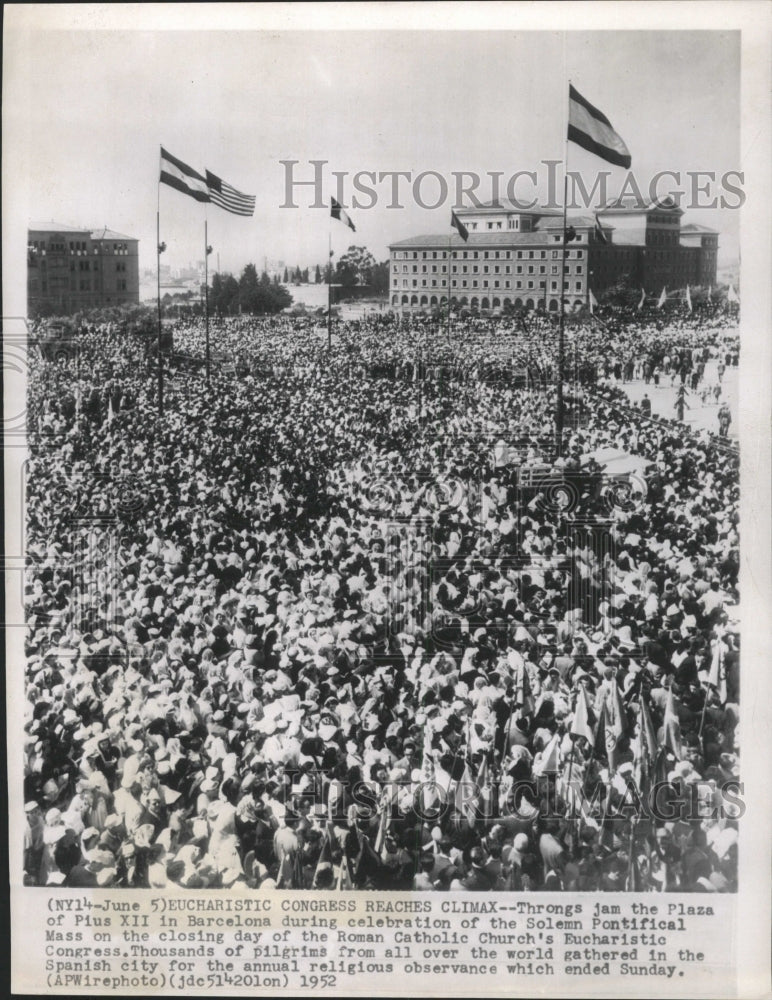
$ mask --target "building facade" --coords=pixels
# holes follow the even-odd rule
[[[30,318],[69,314],[100,307],[139,302],[138,240],[105,228],[97,230],[81,229],[50,222],[31,224],[28,233],[27,312]]]
[[[623,280],[650,293],[693,285],[715,285],[718,233],[703,226],[681,226],[682,211],[670,198],[646,205],[614,202],[592,215],[567,218],[574,237],[566,245],[564,272],[561,276],[563,212],[536,208],[525,210],[506,201],[454,212],[468,230],[468,241],[456,233],[409,238],[390,245],[390,301],[392,308],[407,312],[429,310],[447,303],[448,293],[454,306],[487,312],[512,307],[558,312],[561,297],[569,311],[588,304],[590,291],[595,295]]]

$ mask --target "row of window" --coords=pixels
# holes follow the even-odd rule
[[[548,252],[544,250],[492,251],[464,251],[453,252],[453,259],[489,260],[532,259],[547,259]],[[447,258],[447,251],[438,251],[422,251],[420,257],[418,251],[394,251],[393,260],[434,260]],[[566,248],[566,259],[582,259],[584,255],[584,249],[570,249]],[[560,257],[561,251],[552,249],[551,255],[554,260]],[[514,259],[512,253],[516,253]]]
[[[514,270],[515,274],[523,274],[526,266],[528,274],[546,274],[546,264],[539,265],[516,265]],[[427,274],[429,265],[433,274],[439,273],[446,274],[446,265],[431,265],[422,264],[420,273]],[[566,263],[564,267],[564,273],[572,273],[581,274],[583,270],[583,265]],[[452,264],[452,274],[469,274],[469,265],[460,265]],[[494,264],[492,273],[497,274],[501,273],[512,274],[512,265],[507,265],[503,267]],[[552,264],[550,273],[559,274],[559,264]],[[480,273],[480,265],[471,265],[471,273],[476,274]],[[490,274],[491,270],[489,265],[482,265],[482,274]],[[402,264],[402,274],[410,273],[408,264]],[[413,274],[419,274],[418,265],[413,264],[410,269]],[[395,265],[394,269],[395,279],[399,271],[399,266]]]
[[[497,289],[501,288],[509,289],[513,287],[512,282],[508,280],[501,282],[495,279],[492,283],[484,279],[481,284],[476,279],[470,282],[464,282],[462,287],[469,288]],[[419,286],[419,279],[412,279],[412,285],[410,279],[402,279],[401,288],[444,288],[445,284],[434,279],[422,279]],[[546,281],[539,281],[537,286],[535,280],[515,280],[514,289],[533,289],[537,287],[541,289],[546,289]],[[557,291],[559,280],[550,280],[551,291]],[[584,287],[582,281],[575,281],[575,291],[580,292]],[[571,282],[567,281],[563,282],[565,291],[570,291]],[[399,280],[395,279],[393,283],[394,288],[400,287]]]
[[[511,218],[507,220],[507,229],[512,230],[527,231],[531,231],[531,219],[522,219],[523,224],[521,228],[519,218]],[[483,225],[487,231],[503,230],[503,221],[494,220],[488,221]],[[468,229],[477,231],[478,227],[482,228],[483,224],[476,222],[470,222],[466,224]]]

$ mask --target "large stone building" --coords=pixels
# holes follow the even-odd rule
[[[27,310],[29,318],[56,315],[64,315],[99,307],[139,302],[138,240],[106,229],[93,230],[71,227],[53,222],[31,224],[28,233]]]
[[[512,306],[558,311],[561,294],[569,311],[588,303],[590,291],[595,295],[623,279],[636,288],[659,293],[664,285],[672,289],[693,285],[715,285],[718,233],[703,226],[681,226],[682,211],[671,198],[642,205],[613,201],[595,215],[568,216],[568,226],[574,229],[576,238],[567,243],[564,275],[560,275],[563,212],[536,208],[526,210],[509,202],[489,203],[479,208],[457,209],[455,213],[469,232],[466,242],[457,233],[414,237],[390,244],[390,304],[400,311],[428,310],[447,302],[449,262],[451,303],[485,312]]]

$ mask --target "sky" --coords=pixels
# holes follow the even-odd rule
[[[483,174],[478,196],[485,201],[493,192],[488,172],[537,171],[536,195],[546,197],[548,159],[563,161],[568,81],[606,114],[631,151],[633,172],[644,193],[657,170],[681,171],[681,185],[663,180],[659,190],[691,190],[686,171],[713,171],[718,179],[707,196],[724,193],[720,177],[740,168],[740,40],[738,31],[637,31],[519,30],[517,15],[498,30],[178,30],[145,28],[141,11],[119,30],[97,27],[81,16],[76,30],[5,25],[3,82],[4,210],[18,226],[49,219],[86,227],[106,226],[140,239],[140,268],[155,267],[156,211],[169,265],[178,267],[203,258],[205,217],[215,266],[238,273],[250,260],[261,267],[265,258],[303,267],[325,260],[329,239],[337,256],[351,244],[366,246],[378,260],[388,257],[388,243],[417,234],[449,232],[450,204],[455,201],[453,171]],[[294,160],[297,180],[313,179],[311,160],[323,160],[325,199],[337,192],[332,171],[344,171],[344,204],[351,204],[352,175],[360,171],[436,171],[448,181],[448,199],[434,210],[417,205],[410,185],[401,180],[401,208],[391,208],[391,181],[376,183],[377,202],[372,208],[349,208],[357,233],[329,220],[326,208],[312,208],[312,188],[296,188],[295,208],[285,207],[287,169],[282,160]],[[158,182],[160,146],[198,170],[210,169],[238,189],[258,197],[255,217],[247,220],[199,203]],[[686,207],[684,219],[720,230],[719,264],[736,260],[739,250],[739,211]],[[597,170],[609,170],[608,195],[617,194],[626,174],[569,143],[569,165],[591,189]],[[425,204],[437,200],[438,182],[427,179],[420,188]],[[170,23],[182,29],[191,5],[180,5]],[[532,197],[531,180],[524,178],[517,192]]]

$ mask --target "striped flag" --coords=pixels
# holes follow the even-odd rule
[[[336,199],[332,196],[331,201],[331,216],[332,218],[342,222],[355,232],[355,227],[351,219]]]
[[[590,152],[611,163],[628,169],[631,164],[631,156],[623,140],[615,131],[604,114],[588,102],[573,86],[569,84],[569,110],[568,139]]]
[[[161,151],[161,158],[160,181],[191,197],[200,202],[210,202],[210,194],[206,178],[190,167],[170,154],[162,146]]]
[[[461,221],[453,210],[451,210],[451,227],[455,229],[465,243],[470,235],[466,227]]]
[[[255,205],[255,196],[243,194],[208,170],[206,170],[206,180],[211,202],[216,205],[233,214],[250,217],[254,215]]]

